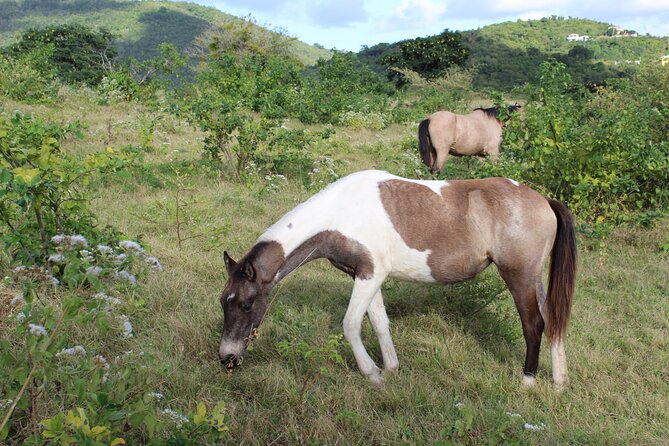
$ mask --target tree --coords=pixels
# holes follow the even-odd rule
[[[457,32],[452,32],[447,29],[440,34],[424,38],[409,39],[397,43],[396,50],[383,57],[381,63],[389,67],[408,69],[417,73],[423,77],[429,79],[438,77],[452,66],[462,66],[466,61],[469,55],[469,49],[463,45],[461,33]],[[400,74],[391,70],[389,75],[397,84],[401,85],[405,82]]]
[[[16,57],[46,45],[52,45],[54,49],[49,61],[56,69],[56,75],[66,83],[82,83],[93,86],[97,84],[104,76],[105,72],[111,68],[113,59],[117,56],[117,51],[113,44],[114,37],[109,31],[102,29],[97,31],[83,25],[74,24],[72,25],[54,25],[44,28],[34,28],[27,31],[23,34],[20,41],[5,50],[9,55]]]

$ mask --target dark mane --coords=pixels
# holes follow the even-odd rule
[[[489,118],[494,119],[498,119],[499,110],[498,108],[493,106],[494,107],[485,108],[479,107],[474,109],[474,111],[480,110],[481,111]]]
[[[487,108],[479,107],[474,109],[474,111],[480,110],[489,118],[499,120],[499,108],[495,106]],[[509,105],[507,109],[509,114],[520,110],[522,106],[517,103],[513,105]]]

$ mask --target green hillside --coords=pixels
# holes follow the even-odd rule
[[[487,26],[463,33],[464,41],[470,49],[469,66],[478,67],[479,73],[475,83],[480,87],[506,88],[528,82],[535,82],[537,67],[548,58],[555,58],[566,64],[576,78],[586,83],[599,82],[606,78],[626,76],[638,61],[652,61],[669,52],[669,42],[665,39],[649,36],[637,36],[609,37],[605,35],[610,24],[584,19],[553,17],[537,20],[506,22]],[[591,37],[589,41],[568,41],[567,36],[572,33]]]
[[[118,36],[117,44],[121,58],[132,57],[143,59],[153,57],[159,54],[157,48],[160,43],[167,42],[172,43],[181,51],[193,45],[201,34],[213,27],[222,26],[231,21],[243,20],[213,8],[182,2],[158,1],[144,2],[119,0],[0,0],[0,46],[5,46],[17,40],[23,31],[30,28],[50,25],[79,23],[98,28],[106,28]],[[291,48],[294,56],[307,65],[314,64],[320,57],[329,58],[330,51],[292,39]]]
[[[508,22],[486,26],[474,31],[469,31],[464,33],[472,45],[482,42],[486,43],[493,42],[498,45],[502,45],[510,49],[526,51],[534,50],[544,53],[551,53],[566,54],[576,46],[581,45],[591,49],[594,53],[595,59],[609,62],[656,58],[666,53],[668,40],[652,36],[622,37],[608,37],[606,34],[609,24],[585,19],[552,17],[535,20]],[[571,42],[567,40],[567,35],[572,34],[588,35],[592,40]]]
[[[653,62],[661,56],[669,53],[669,40],[651,36],[630,36],[610,37],[606,35],[609,24],[585,19],[553,17],[539,20],[521,20],[490,25],[474,30],[462,32],[462,43],[470,50],[466,65],[476,72],[474,83],[475,87],[509,90],[524,83],[536,83],[538,67],[546,60],[555,59],[565,64],[575,80],[587,84],[596,84],[610,78],[627,77],[639,62]],[[399,42],[378,44],[364,49],[358,53],[363,61],[376,71],[385,73],[387,68],[380,62],[384,56],[397,50]],[[568,41],[566,37],[572,34],[590,36],[588,41]]]

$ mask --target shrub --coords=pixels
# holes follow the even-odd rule
[[[57,99],[58,85],[54,79],[54,73],[43,63],[53,51],[53,47],[48,45],[35,48],[31,51],[16,58],[0,55],[0,94],[19,101],[51,103]]]

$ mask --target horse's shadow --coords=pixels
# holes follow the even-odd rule
[[[519,317],[506,286],[495,270],[491,268],[474,279],[451,285],[420,284],[389,279],[381,286],[387,313],[392,324],[396,327],[403,321],[420,315],[437,314],[475,340],[481,348],[499,361],[508,361],[510,349],[521,363],[525,350]],[[341,325],[350,297],[353,281],[343,275],[328,275],[327,280],[318,280],[307,270],[311,265],[296,272],[289,278],[277,297],[285,305],[297,308],[312,307],[330,315],[330,332],[341,331]],[[380,361],[380,350],[375,336],[367,336],[365,341],[368,351]]]

